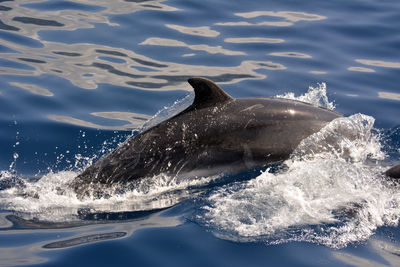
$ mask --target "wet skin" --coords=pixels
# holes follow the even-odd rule
[[[94,185],[124,183],[161,174],[196,177],[224,173],[236,173],[287,159],[293,151],[303,139],[318,131],[329,122],[342,115],[333,111],[298,101],[278,98],[233,98],[211,81],[201,78],[192,78],[187,81],[194,87],[195,97],[192,105],[180,113],[129,139],[116,149],[89,167],[74,180],[71,185],[78,195],[86,194]]]

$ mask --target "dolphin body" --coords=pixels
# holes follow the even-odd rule
[[[91,189],[106,184],[124,183],[161,174],[196,177],[226,173],[237,173],[287,159],[293,151],[303,139],[318,131],[329,122],[343,115],[330,110],[299,101],[276,98],[234,98],[229,95],[213,82],[203,78],[191,78],[187,81],[193,87],[195,94],[193,103],[182,112],[129,139],[109,154],[105,156],[89,167],[74,179],[71,184],[78,196],[89,195]]]

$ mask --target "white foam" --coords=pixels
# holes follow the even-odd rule
[[[278,243],[296,240],[315,242],[337,248],[345,246],[350,242],[363,241],[370,237],[376,228],[383,225],[397,225],[400,212],[400,192],[383,185],[379,179],[382,170],[336,160],[316,159],[306,161],[294,161],[287,172],[276,174],[265,172],[261,174],[255,179],[239,186],[230,186],[219,189],[209,197],[204,216],[205,221],[222,236],[230,239],[250,241],[263,241],[271,243]]]

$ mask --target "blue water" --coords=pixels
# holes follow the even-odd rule
[[[400,215],[400,187],[384,182],[380,174],[388,166],[400,160],[400,2],[363,0],[336,1],[151,1],[45,1],[0,1],[0,266],[276,266],[400,266],[400,230],[398,226]],[[140,190],[105,199],[80,202],[66,186],[86,165],[110,151],[152,117],[150,124],[166,118],[189,104],[193,94],[186,81],[191,75],[211,78],[234,97],[279,96],[292,97],[315,104],[332,105],[347,118],[330,125],[317,136],[305,141],[287,163],[288,171],[281,173],[272,170],[257,170],[220,180],[211,177],[185,183],[160,179]],[[327,151],[319,151],[326,138],[334,138],[336,144]]]

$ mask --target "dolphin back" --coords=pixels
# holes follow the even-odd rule
[[[297,146],[301,140],[318,131],[325,125],[341,115],[329,110],[298,101],[273,98],[233,98],[213,82],[203,78],[190,78],[188,81],[193,88],[195,93],[194,101],[189,107],[180,113],[148,129],[129,139],[113,151],[96,162],[75,178],[71,185],[78,195],[87,194],[91,187],[103,184],[125,183],[162,174],[189,176],[193,178],[224,173],[236,173],[259,167],[269,163],[281,161],[287,158]]]

